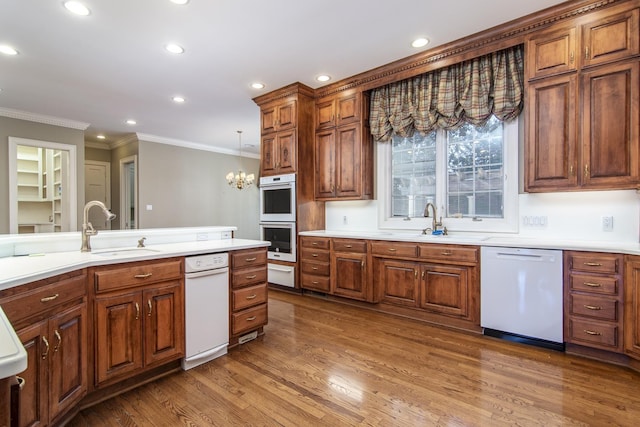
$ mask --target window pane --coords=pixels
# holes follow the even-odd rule
[[[436,132],[425,136],[418,133],[409,138],[394,136],[392,140],[392,172],[391,216],[396,217],[421,217],[428,198],[435,199],[436,181]]]
[[[503,124],[493,116],[484,126],[477,127],[467,124],[455,130],[448,132],[447,149],[448,157],[447,168],[448,180],[447,195],[447,217],[480,217],[503,218],[504,214],[503,196],[504,186],[503,159]]]

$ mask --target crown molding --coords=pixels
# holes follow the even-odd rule
[[[114,149],[128,144],[133,142],[137,142],[138,138],[136,134],[132,133],[127,135],[122,138],[112,142],[108,143],[109,149]]]
[[[80,130],[85,130],[91,125],[88,123],[82,122],[34,113],[0,107],[0,116],[23,120],[45,124],[58,126]]]
[[[140,133],[136,133],[137,139],[138,141],[142,141],[158,143],[205,151],[213,152],[232,155],[240,155],[239,150],[233,150],[197,143],[177,139],[162,137],[154,135]],[[261,157],[257,154],[243,152],[242,157],[258,159]]]
[[[88,148],[93,148],[97,149],[110,150],[111,148],[109,144],[110,143],[105,142],[89,141],[85,141],[85,147]]]

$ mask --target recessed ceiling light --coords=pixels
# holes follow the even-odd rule
[[[130,125],[134,125],[138,123],[136,121],[132,119],[128,119],[127,121],[126,119],[126,123]]]
[[[171,2],[176,4],[179,5],[184,5],[188,3],[190,1],[188,0],[170,0]]]
[[[99,134],[96,136],[97,138],[102,140],[106,139],[105,135]]]
[[[166,45],[166,50],[172,53],[176,54],[180,54],[184,53],[184,48],[179,45],[172,43]]]
[[[183,103],[185,102],[185,98],[180,96],[176,96],[172,97],[172,100],[177,103]]]
[[[71,12],[78,15],[84,16],[88,16],[90,13],[89,9],[84,5],[81,3],[77,1],[66,1],[64,4],[65,8]]]
[[[317,81],[322,82],[326,82],[330,80],[332,78],[328,75],[318,75],[316,78]]]
[[[419,39],[415,39],[411,44],[412,47],[417,48],[423,47],[427,45],[429,42],[430,41],[426,38],[417,38]]]
[[[0,45],[0,53],[2,53],[8,55],[17,55],[18,53],[18,51],[14,48],[8,45]]]
[[[256,82],[251,84],[251,87],[255,89],[262,89],[266,86],[264,84],[259,82]]]

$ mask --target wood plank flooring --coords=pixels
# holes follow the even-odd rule
[[[360,426],[602,426],[607,425],[640,426],[640,374],[627,369],[553,351],[430,326],[422,323],[310,297],[270,291],[269,321],[265,336],[234,349],[227,355],[192,370],[171,375],[84,410],[70,422],[69,426]]]

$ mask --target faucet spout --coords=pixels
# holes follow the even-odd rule
[[[436,207],[432,202],[428,202],[425,208],[423,215],[426,219],[430,217],[429,211],[431,207],[432,213],[432,222],[431,231],[432,233],[438,230],[438,227],[442,227],[442,216],[438,222],[437,217],[437,211]],[[427,234],[428,228],[423,230],[423,234]]]
[[[96,206],[100,207],[105,215],[106,219],[110,221],[116,218],[116,215],[109,211],[105,205],[100,201],[95,200],[87,202],[84,208],[83,216],[82,233],[82,239],[81,252],[91,252],[90,240],[90,236],[95,236],[98,232],[94,228],[88,218],[89,211],[91,207]]]

